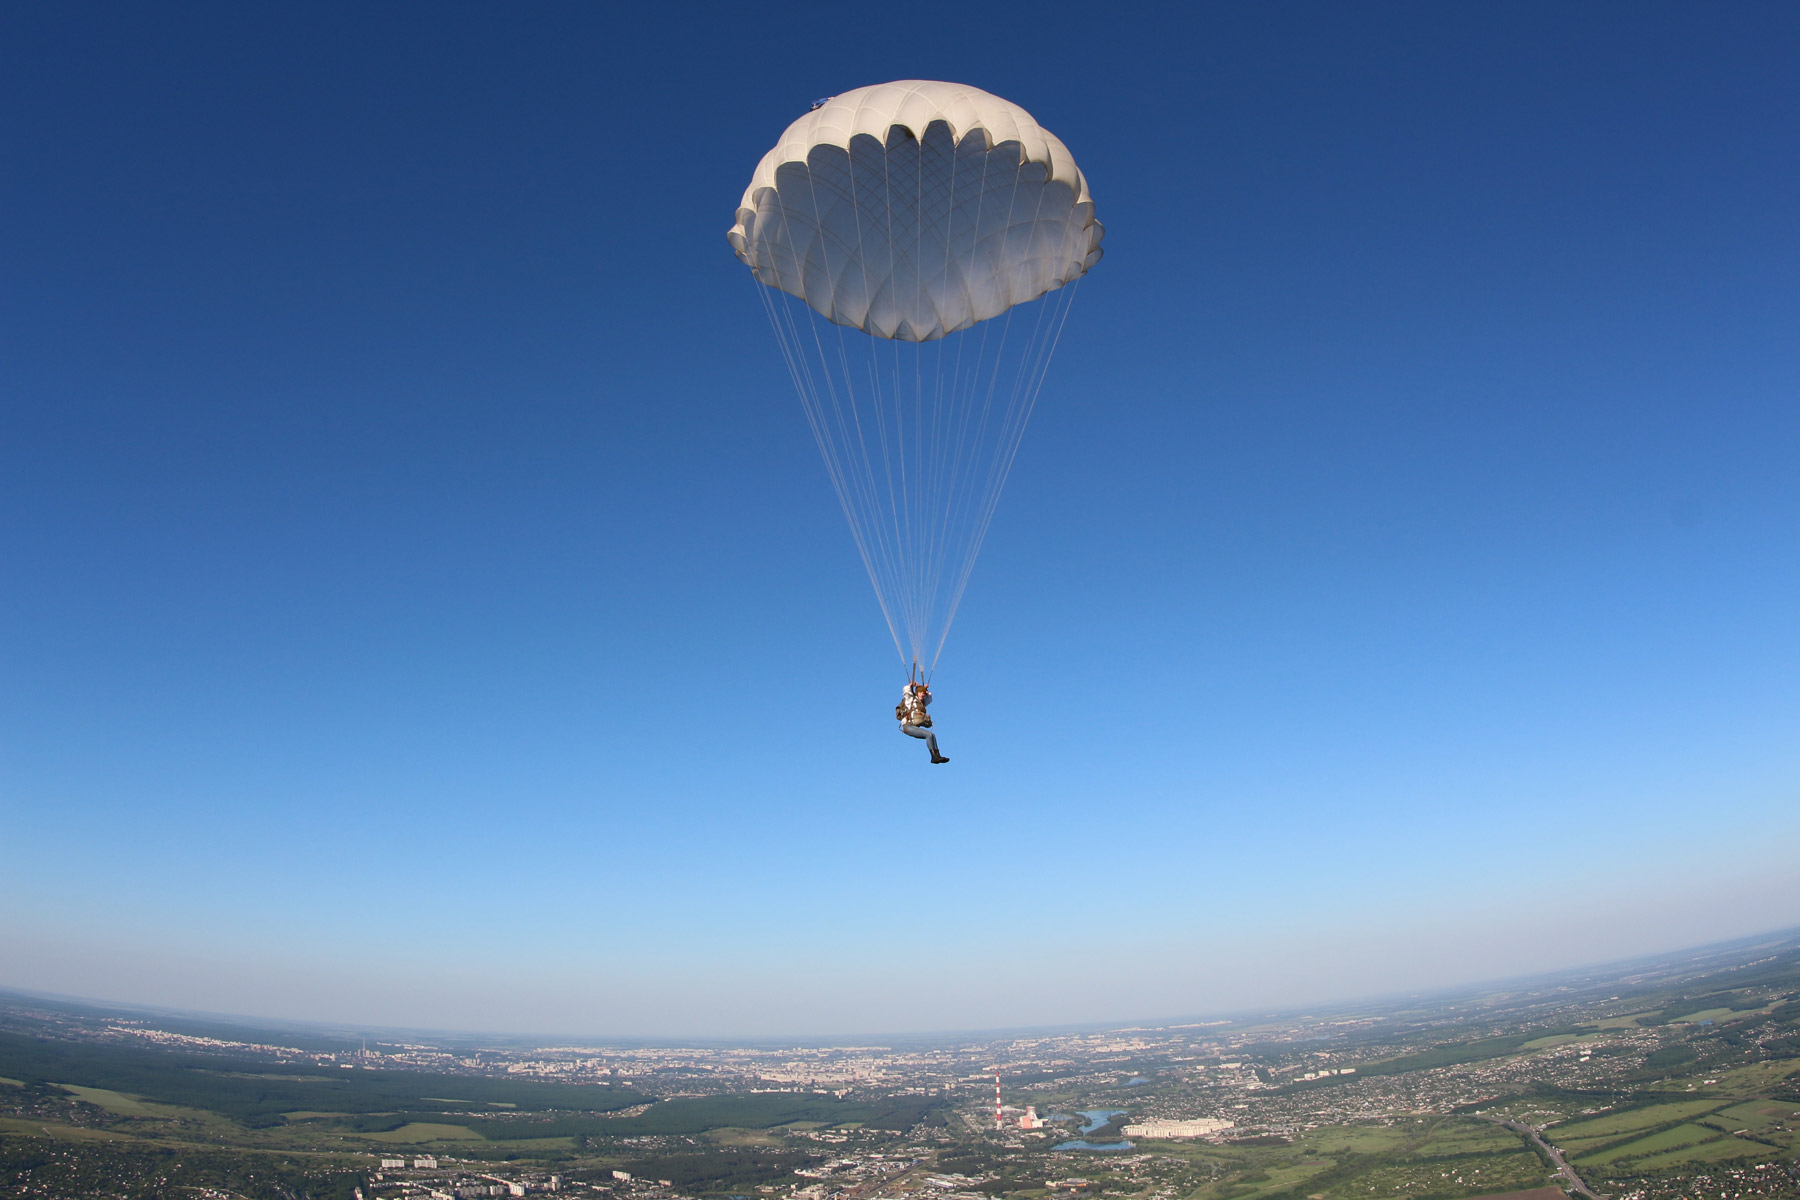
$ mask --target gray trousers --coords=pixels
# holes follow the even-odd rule
[[[907,724],[902,724],[899,729],[908,736],[925,740],[932,757],[939,757],[939,750],[935,735],[930,727]]]

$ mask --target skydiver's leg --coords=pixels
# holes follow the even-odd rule
[[[948,758],[940,754],[935,734],[932,729],[928,727],[907,724],[901,726],[902,732],[909,736],[925,740],[933,763],[949,762]]]

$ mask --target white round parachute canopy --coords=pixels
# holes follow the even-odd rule
[[[929,675],[938,661],[1068,316],[1077,283],[1101,256],[1102,228],[1085,179],[1067,148],[1017,105],[966,84],[911,80],[864,87],[825,100],[790,126],[755,169],[727,238],[749,268],[904,667]]]
[[[728,241],[760,282],[799,298],[832,322],[900,341],[931,341],[984,321],[1081,277],[1100,257],[1104,228],[1096,221],[1086,182],[1067,148],[1020,107],[978,88],[945,82],[909,80],[863,87],[831,98],[791,125],[760,163],[741,201]]]

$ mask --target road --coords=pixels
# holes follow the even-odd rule
[[[1538,1129],[1519,1121],[1485,1117],[1526,1138],[1545,1153],[1572,1191],[1588,1200],[1604,1200],[1599,1195],[1590,1189],[1566,1160],[1561,1151],[1547,1141]]]

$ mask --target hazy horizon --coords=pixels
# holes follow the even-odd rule
[[[1292,1016],[1309,1007],[1325,1008],[1394,1003],[1411,996],[1451,996],[1550,979],[1581,972],[1628,968],[1682,955],[1764,941],[1777,942],[1793,937],[1800,928],[1787,926],[1734,936],[1658,947],[1620,956],[1561,962],[1549,967],[1435,982],[1423,978],[1385,990],[1348,991],[1284,1000],[1271,994],[1266,1003],[1204,1010],[1124,1013],[1074,1020],[967,1026],[862,1028],[730,1030],[722,1027],[711,1030],[610,1031],[570,1026],[527,1029],[472,1025],[443,1025],[401,1020],[360,1020],[350,1013],[329,1018],[270,1012],[234,1011],[128,998],[95,996],[28,987],[0,981],[0,990],[80,1005],[216,1020],[252,1028],[259,1021],[325,1030],[412,1033],[451,1037],[612,1039],[653,1044],[680,1044],[683,1037],[706,1043],[760,1042],[832,1038],[865,1041],[887,1038],[923,1040],[1086,1028],[1113,1029],[1136,1024],[1164,1025],[1189,1021],[1237,1021],[1256,1016]]]

